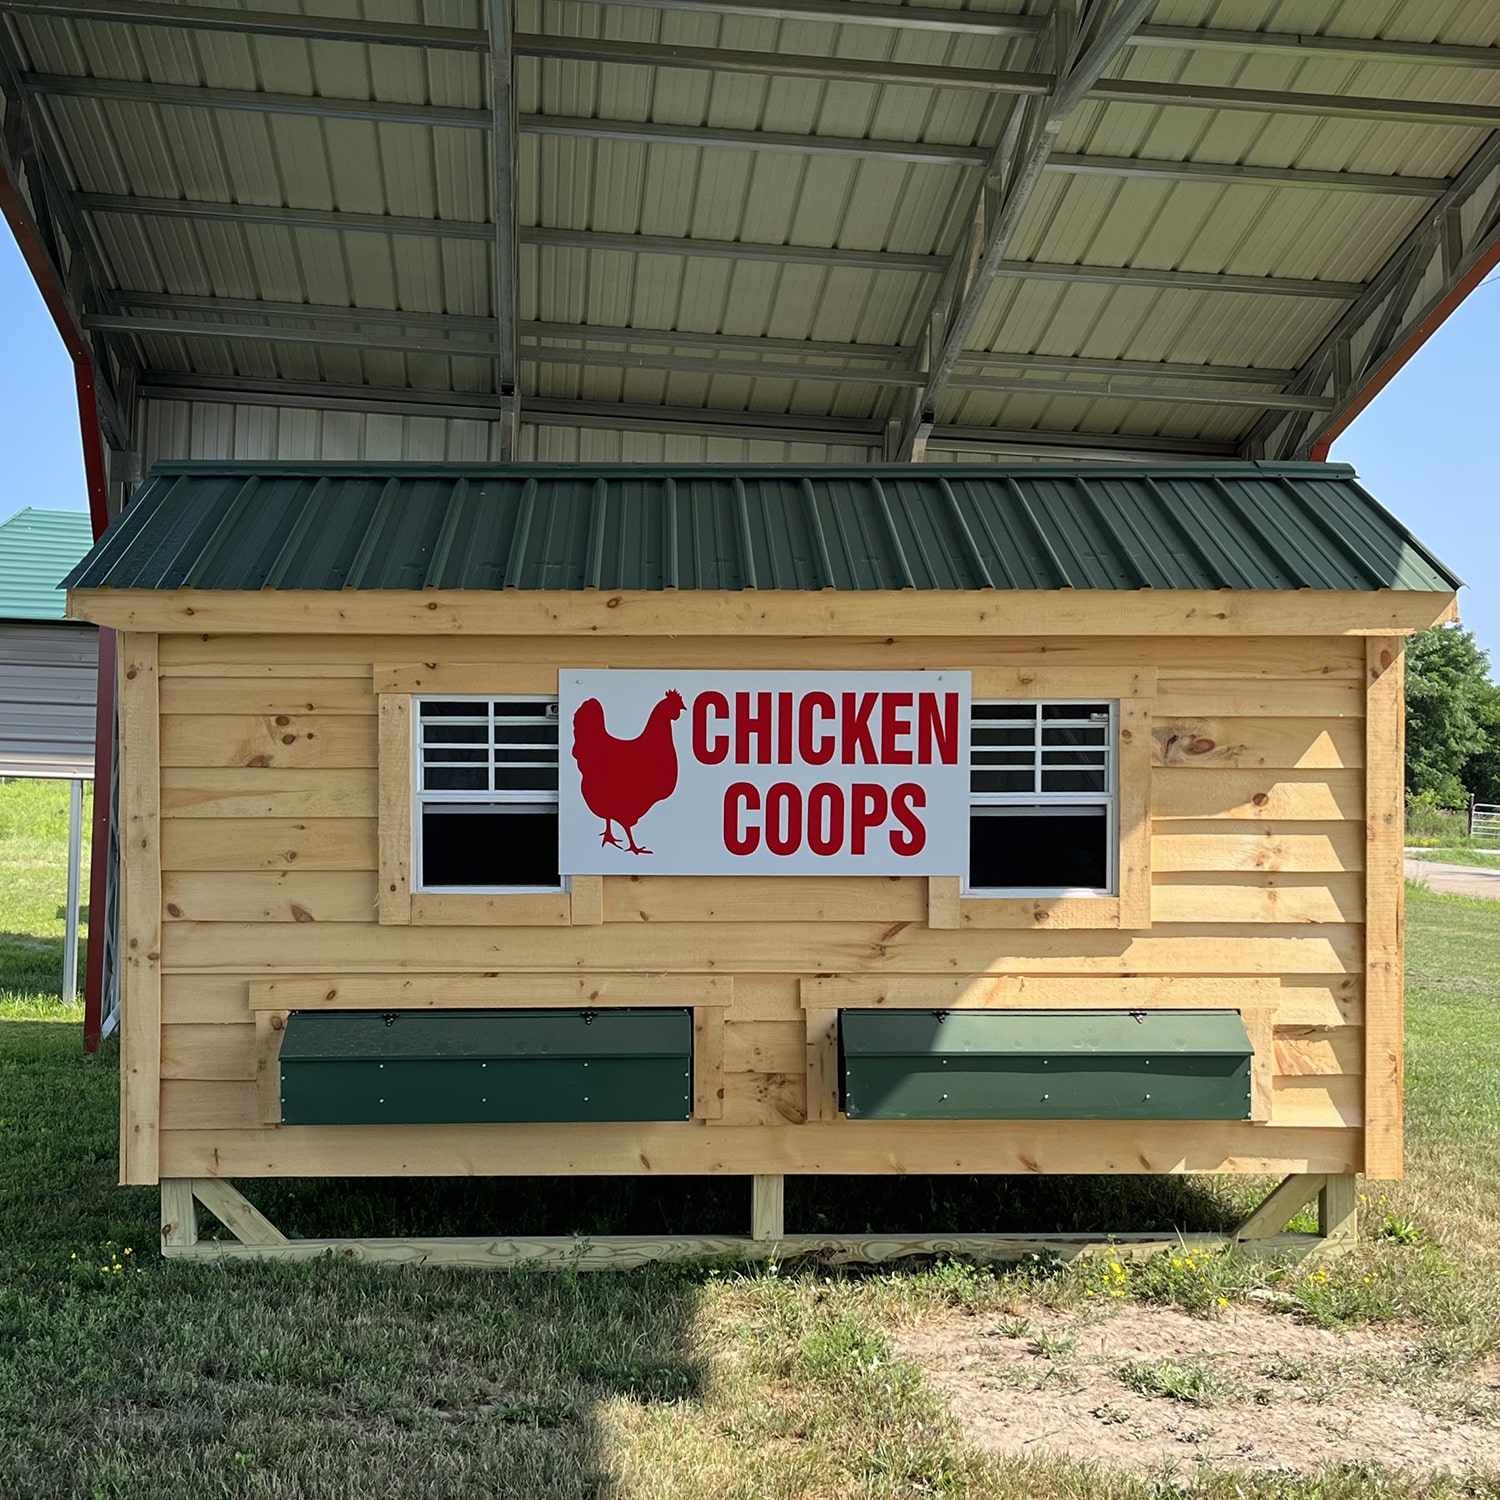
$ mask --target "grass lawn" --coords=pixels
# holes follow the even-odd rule
[[[895,1352],[909,1330],[955,1316],[1012,1338],[1047,1312],[1172,1303],[1204,1318],[1266,1298],[1293,1325],[1400,1325],[1416,1354],[1383,1374],[1440,1414],[1448,1381],[1486,1370],[1500,1340],[1500,1006],[1500,906],[1413,891],[1410,903],[1410,1179],[1369,1193],[1361,1251],[1320,1271],[1213,1256],[1130,1268],[1033,1266],[1002,1273],[950,1263],[870,1275],[800,1267],[711,1267],[581,1275],[366,1268],[348,1265],[196,1267],[158,1259],[155,1192],[115,1187],[116,1056],[81,1054],[79,1014],[59,1007],[64,791],[0,783],[0,1345],[0,1500],[185,1497],[514,1497],[518,1500],[824,1500],[937,1496],[1000,1500],[1232,1500],[1419,1500],[1500,1495],[1500,1478],[1437,1479],[1386,1472],[1357,1461],[1302,1475],[1180,1471],[1155,1477],[1044,1457],[1003,1459],[977,1451],[920,1367]],[[251,1194],[285,1229],[331,1233],[738,1228],[749,1204],[746,1183],[493,1183],[263,1183]],[[1121,1178],[1095,1181],[839,1180],[788,1184],[792,1227],[944,1229],[1217,1226],[1230,1223],[1256,1186],[1238,1181]],[[1139,1359],[1125,1369],[1144,1398],[1206,1404],[1227,1399],[1222,1382],[1191,1364]]]

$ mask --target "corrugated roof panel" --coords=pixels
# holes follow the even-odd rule
[[[40,510],[26,507],[0,526],[0,620],[59,620],[64,617],[63,602],[52,583],[60,569],[75,567],[93,545],[90,517],[84,512]]]
[[[67,579],[69,588],[353,589],[899,589],[1394,588],[1448,592],[1459,583],[1365,492],[1347,467],[1311,465],[964,467],[932,464],[889,468],[517,466],[503,468],[330,465],[169,465],[157,470],[101,543]]]

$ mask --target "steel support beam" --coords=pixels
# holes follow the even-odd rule
[[[1455,179],[1452,189],[1417,226],[1307,360],[1291,388],[1299,394],[1315,395],[1332,402],[1326,413],[1264,417],[1241,446],[1245,456],[1270,459],[1324,457],[1331,442],[1372,401],[1466,295],[1500,264],[1500,134],[1492,135]]]
[[[600,347],[597,329],[567,328],[563,334],[571,343],[586,342],[590,347],[560,347],[537,343],[520,351],[520,360],[544,365],[650,371],[715,378],[826,382],[845,386],[874,385],[886,388],[923,390],[928,382],[925,373],[897,367],[797,364],[683,356],[666,349],[638,350]],[[1055,376],[1077,375],[1077,379],[996,378],[982,374],[950,377],[950,388],[972,393],[1161,402],[1177,405],[1230,406],[1266,410],[1327,411],[1333,402],[1314,395],[1229,390],[1220,380],[1162,386],[1072,369],[1063,361],[1044,368]],[[96,330],[302,347],[490,360],[500,357],[496,342],[428,341],[402,336],[237,322],[150,318],[114,314],[86,316],[85,327]],[[612,342],[630,342],[631,330],[610,330]],[[669,332],[656,335],[667,344],[674,339]]]
[[[366,121],[376,123],[491,130],[491,110],[379,100],[362,100],[307,94],[297,94],[56,74],[28,73],[21,78],[25,90],[49,97],[73,97],[262,114]]]
[[[1072,175],[1096,175],[1238,186],[1243,185],[1436,198],[1446,192],[1450,184],[1447,179],[1431,177],[1404,177],[1384,174],[1194,161],[1170,161],[1054,152],[1044,167],[1048,173]]]
[[[492,203],[495,230],[493,291],[498,355],[496,375],[500,402],[501,460],[508,461],[516,457],[520,416],[518,321],[519,317],[517,215],[515,193],[517,174],[517,114],[514,84],[512,0],[488,0],[490,38]]]
[[[1052,82],[1049,75],[753,51],[748,49],[691,48],[649,43],[519,33],[514,39],[515,55],[600,63],[838,81],[963,89],[1019,97],[1047,97]],[[1097,101],[1363,120],[1381,123],[1500,128],[1500,105],[1243,88],[1194,83],[1115,79],[1097,80],[1079,96]],[[490,111],[447,106],[280,93],[56,74],[27,74],[24,85],[39,93],[273,114],[290,114],[457,128],[490,128]],[[797,136],[788,136],[782,149],[790,149]],[[1126,39],[1109,59],[1117,59]]]
[[[472,241],[489,245],[494,240],[494,224],[486,221],[465,221],[343,211],[211,202],[184,199],[144,198],[121,194],[81,192],[74,195],[74,201],[82,210],[95,214],[113,214],[295,229],[321,229]]]
[[[989,168],[966,210],[967,228],[947,273],[935,290],[923,321],[925,385],[904,407],[892,412],[888,430],[888,457],[904,461],[922,458],[944,385],[950,379],[1065,122],[1102,73],[1119,55],[1129,36],[1150,10],[1154,0],[1123,0],[1111,10],[1107,0],[1090,0],[1081,15],[1059,5],[1052,12],[1049,40],[1054,72],[1043,100],[1031,107],[1016,107],[1002,131]]]
[[[951,263],[940,257],[880,251],[763,244],[532,226],[519,229],[519,243],[526,246],[729,259],[774,263],[941,274]],[[75,195],[78,206],[91,212],[252,224],[291,229],[312,228],[492,242],[495,229],[488,223],[351,213],[335,210],[268,207],[86,193]],[[1360,283],[1138,267],[1117,267],[1006,260],[994,267],[994,276],[1004,278],[1353,301],[1365,290]]]
[[[703,125],[527,114],[521,118],[521,129],[527,134],[677,145],[695,148],[718,147],[802,155],[832,155],[924,165],[968,167],[983,163],[989,155],[983,147],[949,143],[832,136],[809,133],[782,133]]]
[[[327,15],[306,15],[253,8],[225,8],[174,3],[170,0],[4,0],[4,9],[12,13],[88,22],[110,22],[125,26],[151,26],[228,35],[259,35],[315,41],[334,41],[370,45],[406,46],[487,54],[490,48],[490,35],[485,29],[432,26]]]
[[[487,53],[490,41],[486,30],[172,3],[168,0],[6,0],[5,9],[13,13],[70,20],[167,27],[184,30]],[[1361,61],[1457,68],[1500,69],[1500,48],[1278,31],[1146,24],[1129,40],[1132,48],[1312,54]],[[763,19],[1008,38],[1034,36],[1046,22],[1042,16],[829,0],[633,0],[639,8]]]

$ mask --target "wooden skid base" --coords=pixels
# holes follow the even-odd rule
[[[1106,1237],[1068,1234],[915,1236],[789,1235],[781,1232],[782,1178],[754,1178],[752,1235],[742,1236],[288,1239],[221,1178],[163,1180],[162,1253],[167,1258],[221,1261],[240,1259],[307,1260],[327,1256],[372,1263],[503,1268],[624,1269],[654,1262],[698,1260],[779,1261],[812,1257],[825,1264],[880,1263],[921,1256],[948,1256],[986,1262],[1014,1262],[1033,1257],[1063,1260],[1109,1257],[1138,1260],[1177,1250],[1212,1251],[1235,1245],[1244,1253],[1299,1256],[1345,1251],[1354,1245],[1354,1178],[1309,1176],[1286,1179],[1234,1235],[1127,1233]],[[199,1240],[196,1217],[197,1203],[207,1207],[238,1237],[233,1240]],[[1316,1196],[1322,1232],[1313,1235],[1277,1232]]]
[[[1193,1234],[1176,1237],[1157,1235],[1122,1235],[1109,1240],[1067,1235],[907,1237],[790,1235],[773,1242],[733,1236],[697,1238],[692,1236],[567,1238],[306,1239],[275,1245],[248,1245],[234,1241],[200,1241],[190,1247],[164,1246],[167,1257],[218,1261],[246,1259],[305,1260],[328,1256],[371,1263],[590,1270],[631,1268],[654,1262],[697,1260],[779,1261],[812,1256],[824,1264],[880,1263],[918,1256],[950,1256],[988,1262],[1016,1262],[1035,1255],[1066,1260],[1115,1256],[1134,1260],[1181,1249],[1199,1251],[1221,1249],[1234,1242],[1223,1235]],[[1319,1235],[1281,1235],[1245,1246],[1257,1253],[1309,1254],[1325,1244]]]

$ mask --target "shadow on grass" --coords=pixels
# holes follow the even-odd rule
[[[65,939],[5,931],[0,933],[0,992],[8,991],[26,994],[58,994],[61,982]],[[81,934],[78,946],[78,974],[83,975],[86,955],[86,941]]]
[[[32,1497],[198,1495],[331,1497],[469,1495],[565,1500],[611,1493],[607,1413],[619,1404],[697,1403],[705,1373],[692,1341],[703,1278],[663,1267],[617,1275],[422,1273],[325,1261],[301,1265],[201,1266],[158,1259],[156,1191],[116,1186],[117,1049],[86,1057],[73,1024],[0,1020],[0,1445],[0,1494]],[[457,1232],[475,1216],[501,1215],[505,1202],[453,1184],[249,1184],[256,1200],[325,1232],[390,1233],[394,1218],[427,1232]]]

